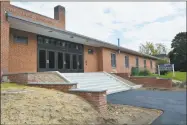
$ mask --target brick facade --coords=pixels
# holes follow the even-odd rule
[[[18,30],[12,29],[10,29],[10,33],[9,48],[9,72],[13,73],[16,72],[37,72],[37,39],[36,34],[26,32]],[[15,43],[13,39],[14,34],[15,35],[27,36],[28,38],[28,44],[20,43]]]
[[[102,113],[105,113],[107,110],[107,102],[106,95],[106,91],[103,91],[99,92],[101,91],[96,92],[88,91],[87,92],[83,91],[71,91],[71,93],[75,94],[80,96],[89,102],[93,105],[95,109]]]
[[[29,32],[18,31],[14,29],[10,29],[8,21],[6,19],[6,13],[4,12],[8,12],[15,15],[16,16],[18,16],[26,18],[42,23],[58,28],[64,29],[65,31],[65,9],[58,6],[56,8],[55,15],[55,19],[50,18],[30,11],[20,8],[10,4],[10,1],[0,1],[0,10],[1,14],[0,18],[1,26],[0,32],[1,40],[0,44],[1,46],[1,70],[3,73],[14,72],[36,72],[37,70],[37,47],[36,42],[37,44],[36,38],[36,34],[28,33]],[[23,35],[27,35],[29,39],[28,45],[18,44],[13,43],[12,38],[12,33],[20,33]]]
[[[138,56],[130,54],[129,54],[122,52],[120,53],[119,54],[117,50],[107,49],[109,48],[97,48],[88,46],[84,46],[84,68],[85,72],[103,71],[117,73],[131,73],[131,68],[136,66],[135,58]],[[154,73],[156,68],[155,60],[150,59],[142,57],[139,56],[139,67],[144,67],[144,58],[146,61],[146,67],[149,71]],[[111,64],[111,53],[115,53],[116,55],[116,67],[112,67]],[[129,56],[129,66],[127,69],[125,66],[125,56]],[[91,49],[95,52],[92,54],[88,54],[88,49]],[[150,61],[152,61],[152,65],[153,67],[151,69]]]

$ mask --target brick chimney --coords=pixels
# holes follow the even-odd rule
[[[54,19],[58,20],[62,25],[62,26],[65,31],[65,8],[62,6],[59,5],[55,7],[54,10]]]

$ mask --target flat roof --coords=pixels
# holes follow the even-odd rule
[[[103,41],[93,38],[79,34],[65,30],[61,29],[51,26],[45,24],[41,22],[34,21],[30,19],[21,17],[20,16],[16,16],[8,12],[6,13],[7,17],[8,22],[9,20],[10,26],[10,27],[16,29],[33,33],[47,36],[55,38],[69,41],[73,42],[90,46],[99,47],[103,47],[112,49],[117,51],[119,50],[122,52],[128,53],[134,55],[140,56],[156,60],[160,59],[160,58],[153,56],[145,54],[123,47],[119,46]]]

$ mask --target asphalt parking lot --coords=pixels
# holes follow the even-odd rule
[[[118,104],[122,104],[135,106],[147,108],[151,108],[160,109],[164,111],[164,113],[151,124],[154,125],[178,125],[186,125],[186,91],[160,91],[142,90],[130,90],[128,91],[111,94],[107,96],[107,100],[109,103]]]

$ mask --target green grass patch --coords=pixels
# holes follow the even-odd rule
[[[170,72],[164,75],[160,75],[160,76],[157,74],[151,74],[151,76],[154,76],[162,78],[168,78],[176,80],[185,81],[186,81],[186,72],[175,72],[175,77],[173,77],[173,72]]]
[[[22,88],[26,88],[26,86],[24,85],[22,85],[14,83],[1,83],[1,90],[9,89]]]

